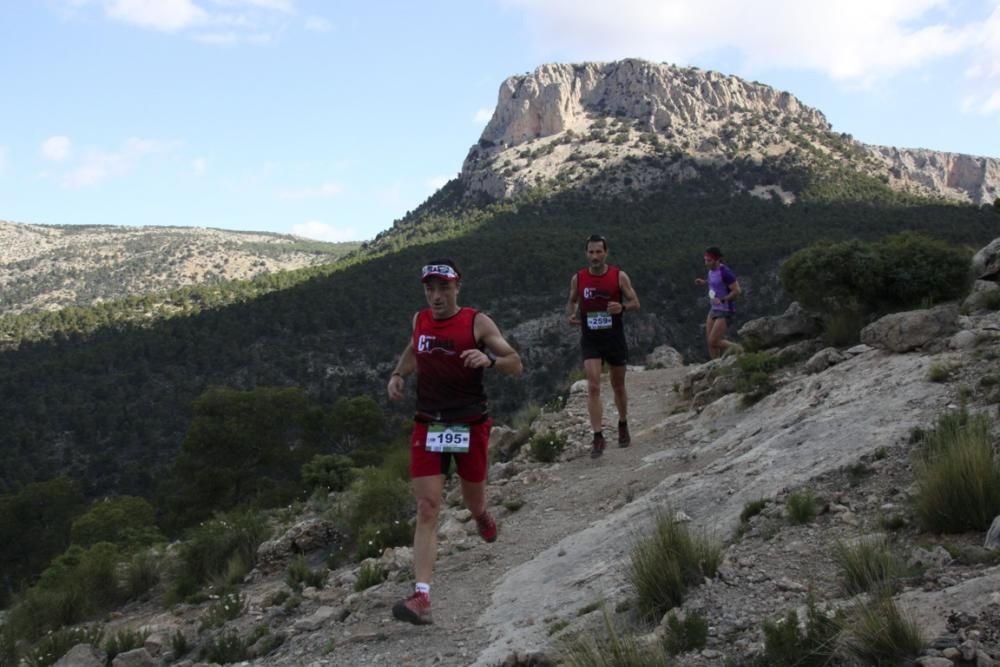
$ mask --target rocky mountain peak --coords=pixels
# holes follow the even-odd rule
[[[697,177],[699,165],[720,166],[740,159],[758,164],[790,155],[799,164],[843,165],[880,179],[897,189],[973,203],[991,203],[1000,193],[1000,163],[996,159],[928,151],[869,146],[834,131],[822,112],[804,104],[791,94],[766,85],[696,68],[631,59],[607,63],[545,64],[528,74],[513,76],[502,82],[494,115],[464,163],[461,178],[470,191],[500,199],[540,186],[559,189],[586,184],[594,194],[615,195],[626,189],[652,189],[669,180],[680,182]],[[762,197],[779,196],[786,204],[795,200],[795,188],[779,183],[733,185]]]

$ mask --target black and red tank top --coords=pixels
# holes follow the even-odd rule
[[[603,275],[592,275],[588,269],[581,269],[577,275],[577,287],[579,299],[581,326],[585,335],[600,335],[623,331],[622,314],[610,315],[607,311],[609,301],[622,302],[622,294],[619,282],[620,268],[609,264]]]
[[[474,333],[474,322],[478,310],[463,307],[452,317],[442,320],[434,320],[430,309],[423,309],[417,315],[412,341],[417,367],[417,416],[442,421],[472,421],[485,415],[487,411],[487,400],[483,383],[483,370],[467,368],[460,356],[463,350],[478,348]]]

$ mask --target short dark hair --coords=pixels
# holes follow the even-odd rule
[[[590,243],[601,242],[604,250],[607,250],[607,242],[605,237],[601,235],[597,234],[592,234],[587,240],[585,244],[585,249],[588,248]]]
[[[709,246],[704,252],[705,256],[710,256],[716,259],[722,259],[723,255],[719,247],[715,246]]]

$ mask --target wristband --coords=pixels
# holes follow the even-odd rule
[[[397,372],[394,372],[390,375],[393,376],[397,376],[401,378],[401,379],[405,379],[403,375],[401,373]]]
[[[491,350],[487,349],[483,352],[490,361],[488,368],[492,368],[496,365],[497,357]]]

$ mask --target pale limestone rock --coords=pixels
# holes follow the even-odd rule
[[[104,667],[106,662],[106,654],[103,650],[94,647],[88,644],[78,644],[73,647],[63,656],[53,664],[53,667]]]
[[[957,329],[958,307],[953,304],[947,304],[930,309],[910,311],[890,314],[883,317],[861,330],[861,342],[871,346],[897,352],[906,352],[923,346],[937,339],[950,334]]]
[[[670,368],[684,366],[684,361],[683,356],[674,348],[668,345],[662,345],[657,347],[647,355],[646,362],[646,366],[650,368]]]
[[[974,276],[980,280],[989,280],[995,283],[1000,275],[1000,238],[997,238],[981,249],[974,256],[972,262],[972,271]]]
[[[156,663],[151,655],[147,652],[145,648],[137,648],[117,655],[112,662],[112,667],[154,667]]]
[[[798,339],[811,337],[820,333],[821,326],[819,317],[806,311],[796,302],[792,302],[783,314],[776,316],[769,316],[749,321],[738,330],[741,338],[753,342],[756,347],[767,348],[785,344]]]
[[[986,535],[984,542],[984,547],[991,549],[995,549],[1000,548],[1000,516],[994,517],[994,519]]]

